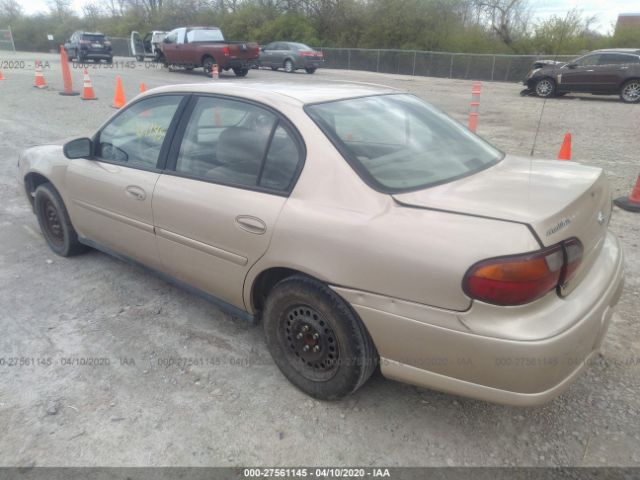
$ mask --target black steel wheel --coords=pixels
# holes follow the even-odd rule
[[[349,305],[332,290],[318,280],[302,275],[294,275],[283,280],[273,287],[267,298],[262,316],[267,344],[273,359],[284,375],[297,387],[309,395],[319,399],[328,400],[336,399],[352,393],[365,383],[378,365],[378,356],[372,341],[363,323]]]
[[[39,185],[35,192],[34,205],[35,212],[42,232],[50,248],[55,253],[61,256],[71,256],[81,253],[88,248],[78,241],[77,233],[71,223],[66,209],[60,196],[50,183]]]

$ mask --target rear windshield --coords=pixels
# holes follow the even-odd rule
[[[94,42],[100,42],[105,41],[105,37],[104,35],[94,34],[83,34],[82,37],[83,40],[86,40]]]
[[[313,50],[312,48],[304,44],[298,43],[291,43],[290,45],[297,50],[309,51]]]
[[[389,193],[416,190],[458,179],[489,167],[502,159],[503,153],[472,133],[458,122],[413,95],[403,94],[393,94],[349,99],[306,106],[307,112],[362,177],[377,190]]]
[[[213,29],[207,30],[199,29],[201,30],[192,30],[187,33],[187,42],[210,42],[223,41],[224,39],[221,30],[217,29]]]

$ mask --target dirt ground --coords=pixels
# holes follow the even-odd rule
[[[540,408],[514,408],[495,405],[401,384],[376,376],[350,398],[332,403],[314,401],[292,387],[276,368],[265,347],[261,330],[220,312],[216,307],[135,267],[95,251],[69,260],[55,256],[47,247],[16,179],[17,156],[25,147],[89,133],[115,111],[109,105],[113,97],[115,75],[121,75],[128,100],[136,94],[140,81],[150,88],[171,83],[211,82],[200,73],[170,72],[120,58],[113,68],[89,68],[99,101],[90,102],[58,95],[63,85],[56,55],[14,54],[0,57],[14,66],[0,64],[6,79],[0,82],[0,429],[0,466],[286,465],[489,466],[640,466],[640,328],[638,322],[640,307],[640,215],[615,209],[610,227],[621,238],[626,254],[626,287],[604,344],[602,354],[563,396]],[[573,134],[573,159],[605,168],[617,195],[628,195],[640,170],[640,105],[621,104],[616,97],[571,96],[547,101],[518,95],[520,84],[483,83],[478,133],[507,152],[529,155],[543,105],[544,109],[534,155],[555,158],[565,131]],[[248,80],[359,81],[389,85],[416,93],[466,123],[472,82],[321,69],[314,75],[251,70],[246,80],[223,74],[238,85]],[[33,59],[46,61],[44,73],[49,89],[33,89]],[[170,364],[174,358],[212,359],[206,364],[180,365]],[[81,69],[71,69],[76,90],[82,87]],[[97,359],[93,365],[78,365],[83,358]]]

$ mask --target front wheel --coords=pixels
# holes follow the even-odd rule
[[[310,67],[309,68],[305,68],[305,69],[308,74],[312,74],[315,73],[316,69],[317,68]]]
[[[34,207],[40,228],[49,246],[54,253],[64,257],[75,255],[81,253],[86,250],[86,247],[78,241],[78,236],[70,220],[65,206],[61,197],[51,184],[46,183],[39,186],[35,192]]]
[[[294,68],[293,62],[289,59],[287,59],[284,63],[284,68],[285,72],[289,73],[293,73],[295,69]]]
[[[640,103],[640,79],[633,79],[624,83],[620,91],[620,97],[623,102],[628,103]]]
[[[378,356],[372,341],[365,327],[351,307],[326,285],[312,278],[301,275],[294,275],[279,282],[270,293],[265,304],[263,319],[267,346],[276,364],[288,380],[305,393],[318,399],[333,400],[355,392],[371,376],[378,363]]]
[[[538,80],[534,88],[537,96],[543,98],[548,98],[553,96],[555,92],[555,83],[552,79],[548,78],[543,78]]]

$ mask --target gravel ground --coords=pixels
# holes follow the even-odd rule
[[[278,371],[265,348],[261,330],[230,317],[204,301],[174,287],[137,268],[97,252],[69,259],[58,258],[48,249],[14,176],[18,152],[26,147],[89,132],[110,116],[115,74],[121,74],[128,99],[134,96],[141,81],[149,88],[165,84],[209,81],[199,73],[173,72],[117,63],[113,69],[89,69],[99,101],[89,102],[56,94],[63,86],[56,56],[39,55],[45,62],[46,91],[32,88],[34,54],[6,56],[4,61],[26,60],[25,69],[0,65],[7,80],[0,81],[0,319],[0,358],[19,357],[35,360],[35,365],[0,366],[0,466],[284,465],[499,466],[640,466],[640,414],[639,258],[640,216],[615,209],[611,227],[621,238],[626,254],[627,284],[600,356],[565,394],[541,408],[516,408],[494,405],[393,382],[377,376],[347,400],[330,403],[314,401],[293,388]],[[542,108],[544,110],[534,154],[554,158],[566,131],[573,133],[573,158],[580,162],[604,167],[617,195],[628,195],[640,170],[640,106],[621,104],[616,97],[568,96],[543,103],[539,98],[519,98],[520,84],[483,83],[478,133],[505,151],[529,155]],[[367,81],[406,89],[434,103],[460,121],[466,121],[472,82],[321,69],[314,75],[251,70],[248,79],[311,81]],[[207,365],[165,366],[162,361],[174,356],[210,359]],[[79,366],[65,359],[105,358],[109,365]],[[81,70],[72,69],[75,86],[81,88]],[[247,80],[222,75],[239,83]]]

